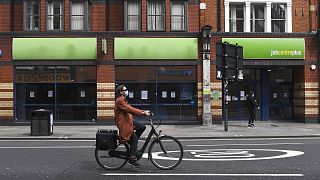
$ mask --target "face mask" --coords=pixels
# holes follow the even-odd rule
[[[129,94],[128,90],[123,92],[125,92],[125,96],[126,98]]]

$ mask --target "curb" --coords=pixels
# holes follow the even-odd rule
[[[282,136],[236,136],[212,137],[184,137],[174,136],[175,138],[180,139],[241,139],[260,138],[283,138],[319,138],[320,136],[320,134],[315,134],[317,135],[306,135],[288,136],[290,135]],[[59,137],[2,137],[0,140],[67,140],[91,140],[97,140],[94,138],[85,138]],[[140,140],[146,140],[146,138],[142,137],[144,138],[140,138]]]

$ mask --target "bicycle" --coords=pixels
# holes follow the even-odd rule
[[[141,149],[137,151],[136,155],[137,159],[144,157],[151,161],[154,166],[160,169],[164,170],[168,170],[172,169],[176,167],[181,163],[183,156],[183,148],[180,142],[174,137],[165,135],[161,135],[161,129],[158,134],[154,126],[152,118],[154,115],[153,113],[149,118],[149,125],[151,125],[151,129],[148,136],[143,145]],[[118,134],[117,137],[117,144],[115,148],[105,150],[101,150],[96,147],[95,150],[95,157],[98,164],[103,168],[109,170],[116,170],[122,168],[128,161],[129,156],[130,152],[129,144],[125,143],[121,143]],[[154,134],[154,139],[149,146],[148,153],[144,155],[144,151],[145,151]]]

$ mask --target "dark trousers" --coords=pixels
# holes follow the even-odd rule
[[[134,130],[131,136],[130,151],[130,155],[134,155],[136,153],[137,149],[138,141],[143,132],[145,131],[146,127],[146,126],[138,122],[134,121]]]
[[[250,115],[249,119],[248,124],[250,124],[254,123],[254,121],[256,118],[256,113],[254,108],[251,109],[250,107],[249,111],[249,115]]]

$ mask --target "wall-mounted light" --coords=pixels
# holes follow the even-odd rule
[[[312,64],[310,67],[311,70],[315,70],[316,69],[316,65]]]
[[[206,8],[206,3],[200,3],[200,10],[205,10]]]
[[[102,45],[102,52],[105,54],[107,54],[107,43],[106,39],[102,39],[101,41]]]

